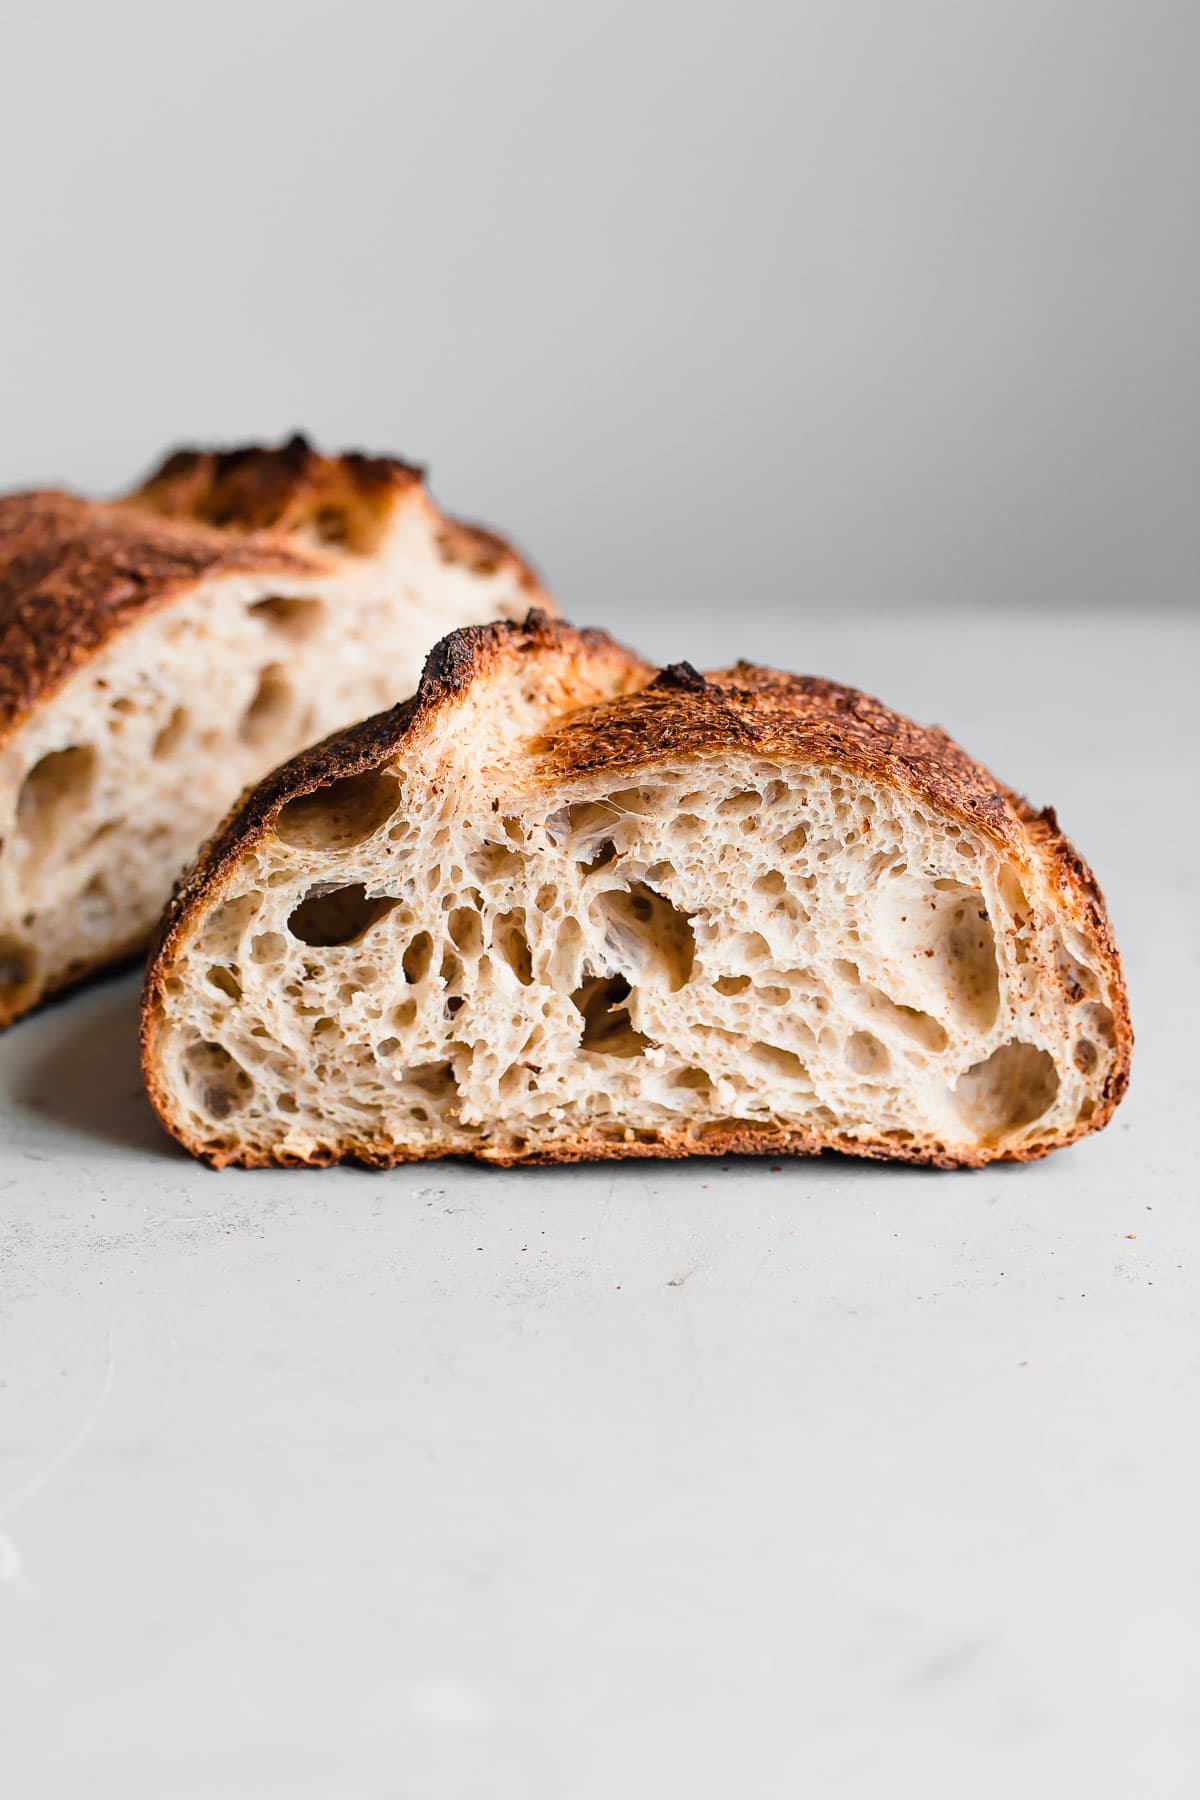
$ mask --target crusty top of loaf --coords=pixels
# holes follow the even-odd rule
[[[378,767],[423,732],[444,709],[460,703],[503,668],[554,660],[566,666],[565,684],[577,683],[576,704],[551,719],[534,745],[536,777],[551,786],[567,777],[633,770],[665,759],[682,760],[724,748],[824,762],[900,787],[954,814],[1018,854],[1027,847],[1032,828],[1048,843],[1058,831],[1051,808],[1040,814],[972,759],[939,727],[918,725],[871,696],[822,678],[794,675],[746,662],[702,676],[686,662],[657,669],[599,630],[579,630],[534,608],[522,624],[503,621],[453,631],[429,652],[419,689],[409,700],[313,745],[273,772],[238,805],[204,852],[203,865],[212,871],[266,831],[284,804],[330,781]],[[601,684],[612,696],[588,703]],[[596,680],[598,663],[608,679]]]
[[[917,725],[870,696],[824,679],[792,675],[742,662],[704,677],[684,662],[658,671],[600,631],[581,631],[533,610],[522,625],[506,622],[457,630],[431,650],[418,691],[409,701],[328,738],[274,771],[232,811],[168,906],[146,974],[149,993],[189,912],[206,903],[241,856],[268,833],[284,804],[333,780],[377,768],[417,742],[446,709],[468,703],[489,680],[522,668],[557,692],[573,693],[579,703],[557,715],[549,705],[544,734],[532,744],[531,778],[551,787],[591,773],[627,772],[665,761],[676,763],[722,748],[830,764],[899,788],[962,819],[1024,863],[1037,861],[1060,892],[1063,904],[1094,932],[1104,958],[1118,1024],[1117,1060],[1108,1087],[1105,1117],[1127,1087],[1132,1045],[1122,968],[1100,890],[1088,866],[1059,828],[1052,808],[1038,811],[973,761],[942,729]]]
[[[163,514],[249,530],[295,531],[310,522],[321,507],[333,507],[339,501],[385,506],[395,494],[423,484],[424,471],[418,466],[390,457],[351,452],[331,457],[318,452],[298,433],[278,447],[251,445],[219,450],[183,446],[170,454],[130,497]]]
[[[275,448],[253,445],[221,450],[184,447],[171,454],[128,499],[161,514],[239,530],[308,536],[349,553],[368,554],[377,547],[396,504],[409,494],[425,492],[425,469],[397,458],[351,451],[331,457],[320,453],[299,433]],[[438,543],[445,560],[468,564],[477,574],[492,574],[505,564],[534,600],[540,597],[539,576],[509,542],[487,528],[444,515],[439,518]]]
[[[486,575],[506,566],[534,600],[544,601],[536,574],[514,549],[492,533],[439,514],[425,495],[420,469],[389,458],[360,455],[322,456],[298,436],[278,448],[252,446],[226,451],[181,450],[173,454],[138,488],[111,502],[99,502],[53,489],[0,495],[0,742],[81,663],[135,619],[209,576],[240,574],[304,578],[329,573],[344,557],[369,554],[377,547],[398,502],[419,495],[434,513],[440,554]]]

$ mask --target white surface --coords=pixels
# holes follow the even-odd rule
[[[1039,802],[1051,797],[1105,884],[1128,969],[1139,1038],[1132,1093],[1108,1132],[1040,1165],[957,1176],[822,1159],[501,1173],[438,1165],[393,1173],[207,1173],[163,1141],[136,1084],[133,979],[111,982],[52,1009],[0,1040],[0,1657],[4,1792],[15,1797],[573,1797],[1193,1794],[1200,1757],[1198,1244],[1195,630],[1026,623],[1017,642],[979,625],[849,631],[745,617],[685,634],[647,621],[632,633],[649,652],[713,663],[739,651],[860,681],[920,717],[936,717]]]

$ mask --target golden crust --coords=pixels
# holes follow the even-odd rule
[[[1122,967],[1097,883],[1089,868],[1059,829],[1052,808],[1039,813],[974,762],[939,728],[919,726],[855,689],[742,663],[704,677],[682,662],[659,672],[600,632],[581,632],[534,610],[522,625],[502,623],[453,632],[430,653],[418,693],[408,702],[325,740],[274,772],[233,809],[169,904],[147,967],[140,1026],[143,1074],[148,1093],[168,1131],[211,1166],[329,1165],[343,1160],[383,1169],[418,1158],[363,1142],[318,1150],[303,1157],[201,1145],[175,1123],[153,1059],[154,1022],[176,942],[195,912],[209,903],[242,855],[268,835],[283,805],[333,780],[381,767],[500,666],[554,655],[583,672],[600,664],[615,698],[574,710],[538,743],[537,777],[551,785],[569,777],[683,761],[720,749],[820,761],[896,787],[951,813],[1023,860],[1048,864],[1067,910],[1090,932],[1100,949],[1112,1002],[1116,1055],[1101,1103],[1090,1120],[1028,1148],[953,1153],[937,1140],[857,1139],[753,1126],[745,1121],[718,1122],[696,1137],[688,1133],[608,1135],[586,1131],[547,1150],[521,1151],[483,1145],[466,1155],[501,1166],[637,1157],[674,1158],[697,1154],[817,1154],[824,1150],[947,1168],[980,1166],[992,1160],[1031,1161],[1106,1124],[1128,1086],[1133,1039]]]
[[[252,446],[226,451],[179,450],[139,487],[113,502],[97,502],[54,490],[0,495],[0,743],[80,665],[130,624],[210,576],[238,573],[303,578],[330,572],[337,559],[375,550],[398,503],[415,499],[434,510],[442,555],[485,575],[505,568],[537,604],[553,607],[529,564],[500,537],[437,513],[424,490],[421,470],[393,459],[352,453],[326,458],[297,436],[278,448]]]

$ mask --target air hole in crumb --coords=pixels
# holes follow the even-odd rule
[[[250,613],[294,641],[302,641],[313,636],[321,628],[325,608],[319,599],[292,597],[272,596],[253,603],[249,609]]]
[[[479,912],[472,908],[460,907],[450,913],[449,922],[450,937],[457,948],[467,957],[477,957],[482,949],[482,927]]]
[[[863,1076],[876,1076],[886,1072],[890,1062],[889,1054],[884,1044],[871,1033],[860,1031],[851,1035],[846,1045],[846,1062],[852,1073]]]
[[[1031,907],[1021,882],[1011,865],[1004,864],[999,872],[998,885],[1001,902],[1019,927],[1024,927],[1031,913]],[[965,841],[958,846],[960,853],[965,851]]]
[[[713,1083],[707,1071],[700,1067],[690,1066],[676,1071],[672,1076],[670,1085],[675,1088],[707,1095],[713,1091]]]
[[[753,886],[756,892],[768,897],[777,897],[787,893],[787,884],[786,879],[782,873],[776,870],[767,873],[759,877],[754,881]]]
[[[665,985],[670,992],[679,991],[690,979],[694,962],[695,942],[690,916],[674,906],[666,897],[638,881],[626,889],[613,889],[597,897],[593,910],[603,930],[605,950],[617,967],[640,983]]]
[[[390,896],[369,896],[363,883],[331,889],[319,886],[311,891],[288,918],[288,929],[300,942],[319,947],[343,946],[357,941],[399,902]]]
[[[608,866],[616,859],[617,851],[611,838],[605,838],[596,845],[591,855],[579,863],[585,873],[591,873]]]
[[[298,1103],[295,1095],[289,1092],[283,1092],[278,1095],[276,1102],[277,1110],[289,1114],[295,1114],[298,1110]]]
[[[794,856],[807,845],[808,835],[804,826],[798,824],[780,840],[779,849],[784,856]]]
[[[448,988],[456,987],[461,983],[463,975],[463,967],[457,956],[447,949],[443,953],[439,974],[442,982]]]
[[[1088,995],[1095,997],[1100,991],[1099,978],[1096,971],[1087,964],[1077,960],[1061,945],[1056,954],[1056,964],[1071,1001],[1078,1002]]]
[[[749,976],[742,975],[738,976],[723,976],[718,978],[714,984],[717,992],[725,996],[734,996],[747,990],[752,985]]]
[[[210,1042],[198,1042],[189,1047],[183,1058],[184,1079],[195,1101],[213,1120],[221,1121],[243,1108],[254,1092],[254,1085],[249,1075],[222,1045]]]
[[[987,1058],[962,1074],[953,1091],[955,1103],[965,1125],[984,1145],[993,1145],[1041,1117],[1051,1107],[1059,1090],[1059,1078],[1050,1053],[1027,1042],[1013,1040],[1001,1046]]]
[[[908,881],[878,881],[871,902],[876,930],[893,948],[893,956],[902,966],[906,1001],[911,1004],[927,995],[941,1008],[948,1002],[963,1023],[977,1030],[987,1030],[996,1020],[999,1009],[999,977],[995,938],[981,891],[941,877],[922,891],[914,891]]]
[[[22,782],[17,801],[17,824],[33,855],[39,856],[58,844],[63,833],[69,829],[90,798],[97,767],[96,751],[90,746],[74,746],[45,755],[33,766]]]
[[[190,721],[188,712],[183,706],[177,706],[155,736],[152,743],[151,752],[154,758],[167,758],[174,754],[181,744],[188,732]]]
[[[410,998],[394,1007],[389,1016],[389,1023],[395,1027],[402,1029],[410,1028],[416,1022],[417,1010],[416,1001]]]
[[[559,808],[547,818],[545,825],[546,834],[555,845],[566,845],[569,855],[585,865],[592,865],[602,844],[610,841],[614,830],[621,818],[621,809],[607,801],[588,801],[573,803]]]
[[[402,967],[406,981],[411,985],[416,985],[424,979],[430,968],[432,957],[432,939],[428,932],[422,931],[415,936],[403,954]]]
[[[241,1000],[242,989],[234,969],[219,965],[212,965],[207,972],[207,981],[233,1001]]]
[[[669,797],[665,789],[652,786],[640,786],[614,792],[609,797],[611,804],[622,812],[644,815],[652,814],[660,810]]]
[[[749,1052],[754,1061],[774,1075],[792,1082],[808,1083],[808,1070],[802,1061],[795,1053],[778,1046],[756,1041],[749,1046]]]
[[[570,997],[584,1019],[580,1043],[581,1050],[625,1058],[643,1054],[649,1042],[647,1038],[633,1029],[629,1010],[623,1003],[631,992],[629,984],[623,977],[595,978],[585,981]]]
[[[939,1054],[947,1048],[949,1040],[945,1029],[938,1020],[918,1009],[897,1004],[887,995],[873,986],[863,985],[861,992],[867,1009],[881,1025],[893,1027],[928,1053]]]
[[[339,851],[354,847],[373,835],[395,812],[401,797],[399,782],[388,774],[369,772],[329,782],[312,793],[294,799],[282,808],[273,826],[278,837],[285,843],[301,849]]]
[[[522,867],[525,860],[522,855],[508,846],[496,843],[488,843],[470,855],[468,860],[472,873],[479,880],[485,882],[512,878]]]
[[[496,918],[492,931],[492,942],[522,986],[530,986],[533,976],[532,957],[527,935],[524,908],[514,908]]]
[[[501,1076],[498,1085],[499,1096],[504,1100],[511,1100],[529,1091],[532,1085],[531,1072],[520,1065],[510,1065]]]
[[[250,949],[251,961],[262,964],[273,964],[282,961],[287,953],[287,942],[285,937],[277,932],[266,932],[258,935],[251,940]]]
[[[730,795],[718,803],[716,810],[718,816],[742,819],[758,812],[762,806],[762,797],[757,791],[743,790]]]
[[[439,1061],[410,1067],[406,1072],[405,1084],[414,1087],[431,1099],[443,1101],[453,1098],[458,1092],[450,1061]]]
[[[1090,1002],[1079,1008],[1078,1019],[1090,1037],[1106,1047],[1111,1048],[1115,1041],[1114,1018],[1111,1010],[1106,1006],[1097,1002]]]
[[[255,692],[242,717],[239,727],[241,741],[254,746],[264,746],[285,732],[290,722],[294,704],[294,690],[282,664],[272,664],[262,669]]]
[[[1098,1052],[1095,1044],[1087,1038],[1081,1038],[1074,1044],[1073,1055],[1073,1061],[1077,1070],[1084,1075],[1089,1075],[1095,1070],[1098,1059]]]
[[[551,962],[551,978],[555,985],[562,986],[574,985],[579,980],[583,934],[578,919],[568,914],[561,919],[557,927]]]

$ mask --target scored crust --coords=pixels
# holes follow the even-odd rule
[[[953,1167],[1038,1157],[1106,1123],[1127,1087],[1133,1037],[1120,961],[1096,881],[1047,808],[1038,812],[973,761],[940,728],[919,726],[866,695],[831,682],[741,663],[703,677],[685,663],[658,671],[601,633],[577,631],[534,610],[522,625],[502,623],[454,632],[430,653],[419,690],[409,702],[326,739],[274,772],[235,808],[170,902],[147,968],[141,1023],[143,1072],[148,1092],[167,1127],[188,1149],[219,1167],[232,1160],[251,1166],[354,1160],[386,1168],[423,1152],[346,1137],[302,1155],[201,1141],[181,1120],[159,1060],[158,1033],[175,958],[202,915],[217,903],[244,859],[269,840],[283,807],[331,783],[411,760],[453,709],[475,707],[463,733],[485,731],[487,691],[503,679],[542,693],[543,726],[527,743],[536,782],[552,794],[571,778],[646,773],[669,760],[674,768],[723,750],[818,765],[884,784],[957,819],[1022,863],[1036,862],[1067,918],[1079,924],[1094,951],[1112,1018],[1112,1055],[1098,1102],[1087,1118],[1035,1141],[972,1153],[928,1135],[905,1142],[733,1120],[698,1139],[688,1131],[627,1134],[626,1140],[588,1129],[522,1150],[485,1141],[464,1151],[494,1163],[563,1162],[597,1158],[843,1149],[856,1155]]]

